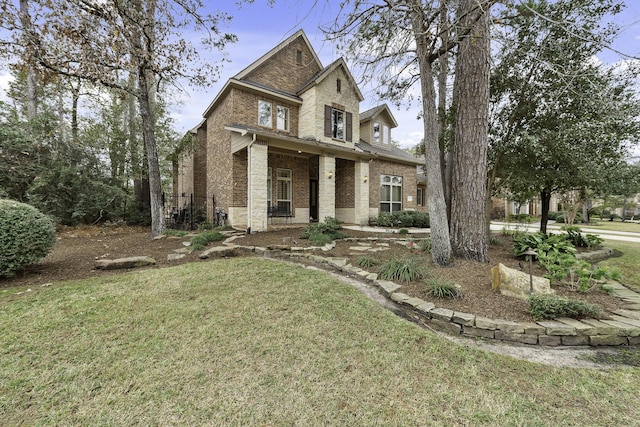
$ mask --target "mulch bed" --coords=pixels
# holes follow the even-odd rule
[[[186,246],[182,242],[189,241],[188,237],[167,237],[160,240],[151,240],[149,229],[142,227],[117,226],[66,228],[59,230],[57,243],[52,252],[41,262],[31,266],[12,278],[0,279],[0,288],[24,286],[34,287],[66,280],[119,274],[123,271],[104,271],[95,269],[96,260],[104,258],[117,258],[142,255],[154,258],[157,265],[147,268],[163,268],[190,262],[208,262],[199,259],[195,252],[177,260],[169,261],[167,255]],[[389,240],[389,250],[368,254],[381,263],[393,257],[418,257],[426,269],[434,276],[461,286],[463,295],[457,299],[435,299],[429,295],[423,282],[402,283],[402,292],[433,302],[436,306],[492,318],[516,321],[533,321],[527,313],[528,302],[499,295],[491,291],[491,267],[501,263],[509,267],[522,270],[528,273],[528,264],[512,255],[510,237],[496,234],[497,242],[489,247],[489,264],[458,260],[450,267],[440,267],[431,263],[430,256],[415,248],[408,248],[392,241],[403,236],[387,233],[368,233],[363,231],[343,229],[342,231],[347,237],[365,239],[372,237]],[[237,239],[234,243],[249,246],[292,245],[309,246],[308,241],[300,239],[300,228],[285,228],[280,230],[251,234]],[[563,286],[553,286],[558,295],[587,301],[599,305],[606,311],[610,312],[622,306],[620,299],[598,289],[585,293],[575,292]],[[317,253],[322,256],[347,258],[353,265],[362,254],[355,253],[351,248],[358,243],[351,241],[338,241],[334,250]],[[534,264],[533,274],[542,275],[540,268]],[[413,235],[416,241],[427,236]],[[247,252],[240,252],[243,257]]]

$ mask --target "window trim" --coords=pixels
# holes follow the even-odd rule
[[[417,206],[423,207],[425,206],[424,199],[424,188],[420,187],[418,187],[417,190],[416,200]]]
[[[391,212],[402,211],[403,207],[403,177],[394,175],[380,174],[380,212]],[[389,186],[389,200],[383,200],[383,196],[384,192],[383,189],[385,186]],[[394,200],[394,188],[400,188],[399,200]],[[388,210],[383,209],[383,205],[388,205]],[[388,177],[388,181],[384,180]]]
[[[267,204],[268,208],[270,208],[272,204],[273,193],[272,184],[272,167],[268,167],[267,170]]]
[[[289,212],[292,212],[293,186],[292,169],[276,168],[276,206],[281,207],[284,205],[287,207]],[[280,182],[288,183],[286,194],[287,198],[281,198],[280,189]],[[281,172],[285,172],[287,176],[280,176]]]

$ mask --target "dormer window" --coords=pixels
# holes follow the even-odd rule
[[[383,144],[389,144],[390,142],[390,129],[388,126],[384,125],[382,127],[382,132]]]
[[[380,124],[377,122],[376,121],[373,125],[373,141],[376,143],[380,143]]]
[[[341,93],[342,83],[341,79],[338,78],[336,81],[336,89],[337,93]]]
[[[296,52],[296,64],[298,65],[302,65],[302,51],[299,49],[297,49]]]

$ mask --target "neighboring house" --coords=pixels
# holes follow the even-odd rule
[[[339,59],[324,68],[303,31],[298,31],[229,80],[203,114],[204,120],[190,132],[195,136],[193,147],[178,154],[174,169],[174,195],[192,193],[199,197],[206,197],[215,204],[214,208],[226,212],[228,224],[253,232],[266,230],[269,224],[288,223],[308,223],[332,216],[345,222],[364,225],[380,212],[417,209],[426,210],[424,186],[418,191],[417,167],[421,161],[391,144],[391,131],[398,125],[386,104],[361,113],[358,107],[363,97],[343,59]]]

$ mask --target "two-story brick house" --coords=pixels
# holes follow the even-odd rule
[[[421,162],[391,144],[391,129],[398,125],[386,104],[360,114],[359,105],[363,97],[343,59],[339,59],[324,68],[303,31],[298,31],[229,80],[204,112],[204,120],[190,132],[196,137],[193,149],[178,156],[178,162],[174,167],[174,193],[193,193],[198,196],[206,196],[227,213],[229,224],[252,231],[265,231],[268,225],[287,222],[304,224],[331,216],[348,223],[365,224],[380,212],[422,208],[417,180],[416,166]]]

